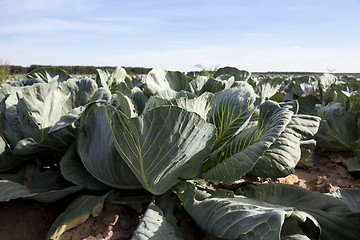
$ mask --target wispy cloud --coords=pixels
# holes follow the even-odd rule
[[[229,65],[252,71],[325,71],[327,67],[340,71],[359,71],[360,61],[358,60],[360,32],[355,29],[353,24],[360,21],[360,2],[353,0],[346,1],[336,0],[320,0],[315,2],[310,0],[279,1],[275,0],[261,0],[247,1],[225,0],[221,2],[213,0],[205,1],[176,0],[172,1],[156,0],[152,1],[80,0],[0,0],[2,11],[0,15],[0,57],[16,65],[42,64],[111,65],[159,67],[181,71],[194,70],[196,63],[211,67]]]
[[[2,11],[2,16],[17,16],[33,14],[37,13],[48,14],[64,14],[64,15],[80,13],[85,12],[96,9],[99,5],[98,5],[97,1],[89,0],[33,0],[30,1],[26,0],[15,0],[17,1],[9,0],[1,0],[2,9],[6,9],[6,11]]]
[[[137,31],[136,26],[121,25],[121,27],[118,25],[105,24],[100,22],[93,22],[77,20],[75,22],[74,20],[70,21],[60,19],[45,18],[41,19],[36,19],[30,20],[25,23],[13,23],[5,25],[0,25],[0,35],[20,34],[21,35],[32,33],[33,34],[44,34],[55,33],[61,35],[64,31],[68,32],[71,31],[80,33],[83,32],[87,32],[94,35],[98,33],[104,33],[108,32],[113,33],[133,33]]]
[[[134,23],[160,23],[165,24],[166,22],[160,20],[155,18],[145,17],[92,17],[87,19],[91,21],[102,22],[117,22]]]

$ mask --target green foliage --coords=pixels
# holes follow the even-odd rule
[[[183,206],[199,225],[219,238],[306,239],[331,239],[341,235],[351,240],[358,236],[359,214],[340,200],[298,188],[279,185],[263,185],[238,189],[237,194],[226,190],[210,191],[204,180],[230,184],[248,174],[265,177],[280,177],[292,174],[304,151],[309,157],[309,148],[315,144],[313,137],[326,139],[324,131],[315,135],[319,128],[333,134],[331,141],[340,140],[358,156],[360,151],[357,130],[350,136],[346,128],[337,126],[346,120],[360,128],[357,86],[358,79],[351,77],[337,79],[332,76],[272,77],[262,76],[252,77],[250,72],[230,67],[203,71],[193,75],[186,75],[178,71],[170,71],[154,68],[144,76],[135,76],[126,69],[120,67],[96,70],[96,77],[74,77],[60,68],[31,66],[32,70],[22,79],[0,86],[0,200],[5,201],[19,198],[52,201],[84,188],[95,196],[83,196],[73,202],[58,219],[49,231],[48,238],[54,238],[69,228],[78,224],[90,215],[97,216],[104,201],[109,201],[109,190],[119,191],[145,189],[153,200],[144,214],[134,238],[182,238],[173,213],[176,208]],[[358,193],[351,193],[351,199],[357,199]],[[270,98],[289,102],[273,102]],[[139,206],[138,201],[126,203]],[[327,142],[319,141],[322,147]]]
[[[10,75],[25,75],[30,72],[36,70],[40,68],[48,68],[50,67],[59,68],[63,70],[72,75],[95,75],[97,70],[97,69],[101,69],[103,71],[111,71],[116,67],[112,66],[74,66],[62,65],[58,66],[46,65],[30,65],[29,67],[25,67],[17,65],[11,65],[7,64],[8,69]],[[151,69],[147,68],[139,67],[123,67],[129,75],[140,75],[147,74]]]
[[[219,67],[220,66],[216,66],[212,68],[210,67],[208,68],[202,65],[202,64],[198,64],[194,66],[198,68],[202,71],[200,71],[202,76],[211,76],[216,72]]]
[[[8,80],[10,76],[10,66],[8,62],[6,60],[4,63],[2,59],[0,59],[0,84],[2,84],[6,82],[6,80]]]

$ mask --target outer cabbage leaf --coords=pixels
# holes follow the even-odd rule
[[[268,101],[260,106],[260,113],[258,117],[258,124],[247,128],[242,131],[233,139],[228,143],[224,147],[216,156],[216,163],[213,162],[208,165],[215,165],[211,169],[204,173],[204,177],[206,180],[221,181],[227,184],[230,184],[244,176],[247,173],[252,170],[258,160],[280,135],[288,124],[293,114],[288,107],[281,108],[277,103]]]
[[[215,127],[208,123],[195,113],[176,107],[168,106],[155,108],[136,118],[129,119],[122,113],[111,106],[103,107],[102,108],[111,124],[111,128],[115,139],[115,145],[121,156],[142,184],[144,188],[156,195],[159,195],[166,192],[180,180],[194,177],[200,173],[203,160],[209,155],[211,147],[215,139]]]
[[[205,92],[208,92],[215,93],[232,87],[235,81],[235,78],[229,75],[222,75],[216,78],[207,76],[200,76],[194,79],[186,86],[185,90],[193,93],[199,96]]]
[[[77,226],[86,221],[90,215],[96,217],[101,213],[105,199],[106,199],[109,193],[102,196],[94,196],[84,195],[79,197],[74,200],[56,220],[51,227],[47,234],[46,239],[54,239],[58,237],[63,233],[68,230]]]
[[[118,104],[119,104],[117,108],[118,109],[124,113],[125,115],[129,117],[129,118],[138,116],[138,112],[137,107],[133,100],[127,96],[118,91],[117,90],[116,95],[118,100]]]
[[[360,166],[360,136],[359,139],[356,141],[352,143],[351,143],[350,147],[356,158],[358,162],[358,169]],[[360,121],[360,118],[359,119]]]
[[[259,101],[258,99],[259,104],[263,103],[264,101],[268,100],[278,92],[284,81],[284,79],[279,77],[268,77],[266,78],[260,78],[257,82],[255,86],[253,86],[256,93],[259,97]]]
[[[330,103],[326,106],[320,105],[317,106],[320,110],[322,118],[321,124],[318,132],[315,136],[318,146],[324,149],[335,151],[342,151],[351,149],[351,144],[357,141],[360,137],[360,127],[358,124],[360,117],[360,112],[355,112],[347,111],[342,107],[340,103]]]
[[[292,89],[291,89],[293,93],[299,97],[306,96],[310,94],[317,93],[319,93],[319,91],[318,81],[315,77],[311,76],[303,76],[301,77],[293,77],[292,81],[294,85],[293,85]]]
[[[294,173],[294,169],[301,157],[301,141],[312,137],[318,130],[321,118],[308,115],[294,115],[285,129],[271,146],[263,154],[250,173],[255,176],[268,177],[284,177],[290,174]]]
[[[31,137],[34,141],[39,142],[44,138],[50,128],[65,114],[74,108],[84,105],[89,101],[97,90],[95,82],[91,80],[69,80],[58,85],[56,82],[39,84],[26,87],[17,88],[9,95],[5,101],[5,122],[3,122],[5,130],[5,138],[9,141],[10,145],[15,146],[18,141],[24,138]]]
[[[298,113],[301,114],[315,115],[315,116],[319,115],[318,111],[316,107],[317,104],[321,104],[321,100],[317,97],[313,95],[307,95],[309,96],[302,97],[298,99],[299,106],[299,110]]]
[[[130,77],[126,72],[126,70],[121,67],[118,66],[115,68],[110,72],[111,71],[106,71],[99,69],[96,70],[96,81],[98,85],[107,89],[112,93],[115,93],[116,91],[120,91],[126,95],[131,94],[131,90],[133,87],[131,82]]]
[[[51,133],[56,131],[70,126],[74,129],[75,129],[74,123],[80,118],[82,113],[86,107],[85,106],[81,106],[73,109],[67,113],[61,116],[59,120],[49,129],[48,133]]]
[[[353,211],[343,202],[333,197],[319,193],[310,191],[293,185],[279,184],[262,184],[257,186],[248,186],[241,190],[244,196],[265,202],[271,204],[275,204],[294,208],[310,215],[319,223],[321,230],[320,239],[333,240],[342,239],[353,240],[358,239],[360,232],[359,223],[360,225],[360,213]]]
[[[197,97],[195,94],[184,90],[182,90],[178,92],[168,89],[156,93],[154,96],[164,99],[169,100],[173,99],[177,99],[183,97],[190,99]]]
[[[60,169],[62,174],[66,180],[70,181],[76,185],[82,187],[92,190],[97,191],[102,191],[111,190],[111,187],[101,182],[88,172],[77,153],[76,148],[76,143],[74,142],[69,148],[63,156],[60,162]]]
[[[148,240],[146,239],[155,240],[168,239],[179,240],[183,239],[179,233],[179,229],[175,230],[176,226],[175,226],[168,222],[163,212],[160,208],[156,206],[154,202],[151,202],[144,214],[131,240]]]
[[[190,80],[191,79],[182,73],[177,71],[169,71],[163,70],[159,68],[153,68],[148,74],[145,80],[144,81],[144,91],[146,94],[150,96],[155,94],[163,90],[170,90],[177,91],[184,90],[186,86]]]
[[[188,111],[198,113],[203,119],[207,119],[208,112],[210,111],[211,107],[211,100],[213,96],[213,94],[208,92],[206,92],[204,93],[198,97],[191,98],[185,97],[176,97],[172,99],[167,100],[156,96],[151,96],[147,102],[144,110],[145,112],[153,108],[163,106],[177,106],[182,108]]]
[[[69,81],[59,84],[59,90],[69,94],[69,98],[65,104],[62,110],[64,114],[77,107],[86,105],[91,102],[103,101],[107,102],[111,99],[111,95],[110,91],[105,88],[98,88],[94,80],[87,78],[78,80],[76,79],[67,80]]]
[[[360,160],[359,162],[358,158],[354,157],[352,158],[350,158],[346,159],[346,160],[345,164],[348,172],[360,172]]]
[[[56,90],[56,83],[48,84],[44,83],[27,87],[17,88],[17,91],[12,92],[7,98],[5,102],[5,120],[3,123],[4,135],[10,145],[14,147],[18,141],[24,138],[31,137],[40,142],[44,137],[46,133],[45,128],[48,128],[60,118],[62,114],[61,109],[69,97],[69,94]]]
[[[251,74],[251,73],[245,70],[240,70],[236,68],[232,67],[225,67],[217,69],[213,76],[215,78],[220,76],[221,75],[229,75],[234,76],[236,82],[237,81],[245,81],[245,82],[250,78]]]
[[[356,212],[360,212],[360,190],[359,188],[355,189],[343,188],[345,189],[340,189],[334,192],[327,194],[334,197],[340,200],[346,204],[352,211]]]
[[[27,165],[15,174],[0,174],[0,196],[0,201],[8,201],[12,199],[23,198],[30,199],[34,199],[38,201],[45,202],[51,202],[56,201],[66,196],[78,191],[82,188],[76,186],[72,186],[64,179],[59,171],[55,171],[51,170],[40,171],[37,166],[31,165]]]
[[[343,92],[344,94],[349,96],[353,94],[359,94],[360,83],[360,79],[350,76],[342,76],[339,81],[338,81],[330,87],[336,92]]]
[[[108,119],[109,115],[103,110],[107,107],[103,107],[99,104],[94,104],[86,109],[80,121],[80,125],[78,128],[76,140],[76,144],[77,151],[82,162],[85,167],[90,174],[101,182],[109,186],[124,189],[135,189],[142,188],[141,184],[125,162],[116,149],[111,127]],[[110,109],[114,109],[112,105]]]
[[[360,94],[356,94],[349,96],[348,99],[350,107],[350,111],[355,112],[360,112]]]
[[[23,79],[15,80],[8,83],[9,84],[14,87],[19,87],[32,85],[38,83],[43,83],[44,81],[38,78],[25,78]]]
[[[46,67],[42,68],[36,69],[26,75],[25,78],[30,79],[38,79],[43,82],[49,82],[53,81],[62,82],[67,80],[71,78],[71,76],[63,70],[58,68],[52,67]]]
[[[304,224],[306,221],[309,224],[308,229],[318,234],[319,230],[314,220],[310,215],[300,211],[296,211],[291,207],[283,206],[275,204],[271,204],[255,199],[239,195],[235,195],[229,191],[220,191],[212,192],[200,189],[189,183],[186,183],[185,186],[178,186],[178,195],[187,211],[201,227],[219,238],[230,239],[270,239],[268,240],[280,239],[283,225],[287,222],[286,227],[286,235],[296,232],[305,238],[306,236],[299,225]]]
[[[329,73],[325,73],[319,77],[319,84],[323,92],[325,92],[329,89],[330,89],[332,84],[335,84],[338,80],[338,78],[334,75]]]
[[[8,96],[5,102],[6,110],[5,108],[4,135],[14,149],[14,154],[19,155],[26,155],[37,154],[43,151],[63,154],[71,144],[74,136],[73,127],[67,127],[74,123],[81,115],[81,107],[87,104],[91,101],[106,101],[110,93],[102,89],[98,89],[96,83],[90,79],[75,80],[77,79],[70,79],[61,83],[54,82],[38,84],[26,87],[18,88]]]
[[[11,151],[10,147],[4,138],[0,134],[0,173],[16,167],[20,165],[28,159],[24,159],[14,156]]]
[[[146,94],[142,91],[137,91],[133,93],[131,97],[134,103],[136,104],[138,112],[138,116],[139,115],[144,112],[143,111],[145,107],[145,105],[148,100],[148,98]]]

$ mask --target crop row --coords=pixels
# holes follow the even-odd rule
[[[0,202],[20,198],[48,202],[56,201],[66,196],[86,189],[92,194],[79,196],[58,218],[49,231],[47,238],[54,239],[81,219],[97,215],[104,201],[119,202],[132,206],[140,211],[145,201],[147,208],[132,239],[183,239],[173,214],[175,209],[184,208],[202,228],[219,238],[234,239],[356,239],[360,233],[359,225],[360,221],[359,205],[353,204],[360,199],[360,189],[343,189],[331,195],[316,193],[294,186],[279,184],[244,185],[235,191],[220,189],[215,191],[209,186],[220,183],[231,184],[249,174],[260,177],[283,177],[293,173],[296,166],[308,166],[312,164],[311,155],[315,146],[332,151],[350,150],[355,156],[347,161],[348,171],[359,171],[360,147],[360,80],[354,77],[337,77],[333,75],[290,77],[251,76],[250,72],[230,67],[221,68],[209,75],[196,74],[191,76],[175,71],[167,71],[157,68],[152,69],[147,75],[131,76],[120,66],[111,71],[97,70],[96,77],[72,77],[56,67],[35,70],[22,79],[3,84],[0,89],[0,143],[1,148],[0,169]],[[117,194],[123,190],[145,189],[152,200],[122,201]]]

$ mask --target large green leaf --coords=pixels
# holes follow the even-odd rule
[[[107,89],[112,93],[114,93],[117,91],[121,91],[125,93],[123,94],[131,92],[132,85],[130,87],[127,81],[130,77],[126,72],[126,70],[121,67],[118,66],[111,71],[106,71],[99,69],[96,70],[96,81],[98,85]]]
[[[292,92],[299,97],[304,96],[306,96],[310,94],[317,93],[319,92],[318,80],[313,76],[302,76],[298,77],[293,77],[292,79],[293,85],[291,89]]]
[[[217,128],[217,138],[213,148],[216,149],[220,147],[236,134],[240,131],[245,128],[253,113],[254,109],[253,104],[255,100],[255,95],[253,90],[251,86],[244,82],[242,87],[240,86],[225,90],[215,93],[212,99],[211,104],[211,109],[208,115],[208,121],[214,124]]]
[[[302,114],[315,115],[315,116],[319,115],[319,114],[317,110],[316,105],[321,103],[321,100],[317,97],[313,95],[307,95],[309,96],[302,97],[298,99],[299,107],[299,112],[297,113]]]
[[[258,93],[259,99],[260,100],[258,100],[260,104],[267,100],[268,100],[274,95],[277,93],[284,81],[284,79],[279,77],[269,77],[265,78],[261,78],[257,81],[255,86],[253,87],[257,95]]]
[[[31,165],[27,165],[18,172],[14,174],[6,174],[4,173],[0,174],[0,197],[0,201],[7,201],[18,198],[33,199],[43,202],[51,202],[56,201],[68,195],[78,191],[82,188],[70,185],[62,176],[59,171],[47,170],[40,170],[37,166]]]
[[[75,129],[74,123],[80,118],[82,113],[86,107],[85,106],[81,106],[73,109],[67,113],[61,116],[61,118],[49,129],[48,133],[51,133],[56,131],[67,127],[70,126],[74,129]]]
[[[245,70],[240,70],[236,68],[232,67],[225,67],[217,69],[213,76],[215,78],[220,76],[221,75],[225,75],[223,74],[234,76],[236,82],[237,81],[245,81],[245,82],[250,78],[251,74],[251,73]]]
[[[359,93],[360,81],[359,79],[351,76],[342,76],[340,79],[340,81],[338,81],[331,86],[332,89],[337,92],[341,92],[348,96],[352,95],[353,94],[357,94]]]
[[[63,116],[75,108],[87,104],[96,94],[98,90],[96,84],[93,80],[88,79],[78,80],[73,79],[60,83],[55,82],[36,84],[31,86],[19,87],[12,91],[5,101],[5,119],[3,120],[4,136],[12,147],[16,145],[18,141],[24,138],[31,138],[36,142],[41,142],[45,137],[50,128]]]
[[[350,147],[355,156],[359,163],[360,161],[360,137],[359,135],[359,139],[351,143]],[[359,119],[360,121],[360,116]]]
[[[28,159],[24,159],[14,156],[12,153],[10,147],[4,138],[0,134],[0,172],[3,172],[16,167],[20,165]]]
[[[326,92],[330,87],[331,89],[331,85],[337,82],[338,78],[334,75],[329,73],[325,73],[319,77],[319,84],[323,92]]]
[[[358,122],[360,118],[360,112],[355,112],[347,111],[338,103],[330,103],[325,106],[320,105],[317,107],[321,110],[322,119],[320,127],[318,132],[315,136],[318,146],[324,149],[335,151],[342,151],[351,149],[351,144],[356,141],[360,138],[360,127],[358,126]]]
[[[222,75],[216,78],[207,76],[200,76],[194,79],[190,82],[189,83],[184,90],[191,92],[199,96],[205,92],[208,92],[215,93],[222,90],[231,88],[234,83],[235,79],[236,78],[229,76],[231,75]]]
[[[155,108],[136,118],[129,119],[122,113],[111,106],[101,107],[106,114],[110,123],[115,140],[115,145],[121,156],[145,188],[154,194],[158,195],[164,193],[177,183],[180,179],[185,178],[185,179],[194,177],[200,173],[203,160],[209,155],[211,147],[215,138],[215,127],[204,120],[197,114],[177,107],[169,106]],[[99,165],[103,164],[98,161]]]
[[[65,179],[72,182],[78,186],[97,191],[102,191],[111,190],[111,187],[101,182],[88,172],[81,160],[76,151],[76,143],[74,142],[69,148],[63,156],[60,162],[60,166],[61,172]]]
[[[131,240],[166,240],[164,239],[180,240],[182,239],[177,230],[174,229],[177,227],[168,222],[163,212],[160,208],[156,206],[154,202],[151,202],[141,219],[141,220]]]
[[[164,99],[169,100],[173,99],[177,99],[183,97],[190,99],[197,97],[197,95],[193,93],[183,90],[177,92],[170,89],[166,89],[168,90],[163,90],[159,92],[157,92],[154,96]]]
[[[56,220],[51,227],[47,234],[46,239],[54,239],[58,237],[63,233],[68,230],[77,226],[86,221],[90,215],[96,217],[101,213],[103,206],[105,200],[109,193],[102,196],[93,196],[85,195],[81,196],[74,200]]]
[[[75,108],[81,106],[83,106],[91,102],[102,101],[108,102],[111,98],[111,92],[105,88],[98,88],[94,80],[87,78],[82,79],[71,79],[58,85],[59,90],[68,94],[69,94],[69,99],[65,104],[62,110],[64,114]]]
[[[360,94],[358,93],[350,96],[349,97],[348,99],[350,103],[350,111],[355,112],[360,112]]]
[[[74,138],[74,122],[81,116],[82,108],[92,101],[107,101],[111,93],[103,89],[98,89],[95,81],[88,79],[84,79],[78,80],[74,79],[70,79],[60,83],[56,82],[44,83],[18,88],[8,96],[5,102],[5,117],[4,126],[5,130],[4,135],[14,150],[14,155],[25,156],[47,154],[54,155],[53,160],[58,161],[62,155],[71,144]]]
[[[319,127],[321,118],[308,115],[294,115],[285,129],[275,141],[263,154],[250,173],[253,175],[263,177],[284,177],[290,174],[294,173],[294,169],[301,157],[301,140],[308,139],[315,135]]]
[[[13,87],[8,84],[2,84],[0,88],[0,134],[4,135],[4,125],[6,121],[5,113],[6,105],[5,103],[7,99],[11,92],[15,91],[18,87]]]
[[[133,100],[127,96],[118,91],[117,90],[116,94],[118,101],[119,104],[117,108],[121,111],[127,116],[129,117],[129,118],[138,116],[138,112],[137,107]]]
[[[144,81],[144,91],[146,94],[150,96],[155,94],[163,90],[170,90],[177,91],[184,90],[186,85],[187,85],[190,80],[191,79],[182,73],[177,71],[168,71],[158,68],[153,68],[148,74],[145,80]]]
[[[252,169],[263,154],[280,135],[288,124],[293,114],[293,112],[287,107],[281,108],[276,102],[264,102],[260,107],[260,112],[257,125],[247,128],[242,131],[233,139],[228,143],[224,147],[217,155],[215,166],[203,174],[206,180],[220,181],[229,184],[241,178]]]
[[[340,200],[346,204],[352,211],[356,212],[360,212],[360,190],[359,188],[355,189],[345,188],[344,189],[340,189],[334,192],[327,194],[329,195],[339,199]]]
[[[60,91],[56,91],[56,83],[48,84],[44,83],[42,84],[37,84],[32,86],[19,88],[8,96],[5,102],[5,110],[4,135],[11,146],[15,146],[19,140],[27,137],[31,137],[39,141],[45,136],[45,132],[44,128],[49,127],[61,117],[61,112],[57,111],[52,111],[52,109],[62,109],[63,104],[69,98],[68,94]],[[45,116],[41,116],[43,112]]]
[[[204,93],[198,97],[189,98],[187,97],[175,97],[171,99],[167,99],[161,98],[157,96],[151,96],[147,102],[144,111],[148,111],[148,110],[156,107],[165,106],[177,106],[182,108],[188,111],[198,113],[203,119],[207,119],[208,112],[210,111],[211,107],[211,100],[213,96],[213,94],[208,92],[206,92]]]
[[[223,190],[215,192],[199,188],[195,188],[193,184],[187,183],[182,186],[178,186],[178,195],[187,211],[202,228],[219,238],[226,239],[260,239],[271,240],[280,239],[282,227],[286,221],[291,220],[287,224],[287,234],[296,232],[304,236],[305,235],[301,228],[301,224],[308,223],[309,225],[308,229],[319,234],[319,229],[313,221],[312,217],[304,212],[296,211],[291,207],[284,206],[273,204],[239,195],[234,195],[233,192]],[[293,231],[288,231],[290,227]]]
[[[320,239],[329,240],[336,240],[340,239],[353,240],[358,239],[360,232],[359,223],[360,225],[360,213],[351,210],[347,204],[333,197],[301,188],[297,186],[281,184],[264,184],[256,186],[248,186],[242,190],[243,194],[247,197],[262,201],[271,204],[275,204],[288,207],[293,207],[298,210],[308,213],[319,223],[321,230]]]
[[[360,172],[360,162],[357,158],[353,157],[354,158],[350,158],[346,159],[346,160],[345,164],[348,172]]]
[[[46,67],[42,68],[36,69],[27,74],[25,78],[34,79],[38,79],[44,82],[48,82],[55,81],[62,82],[67,80],[72,77],[71,76],[63,70],[58,68],[52,67]]]
[[[131,97],[132,97],[133,102],[136,104],[138,112],[138,114],[141,114],[143,111],[145,107],[145,105],[148,100],[148,98],[146,94],[142,91],[137,91],[133,93]]]
[[[141,188],[142,186],[128,166],[116,149],[111,127],[108,122],[109,113],[103,110],[108,108],[106,107],[102,107],[101,104],[94,104],[86,109],[81,118],[79,127],[77,132],[76,143],[77,152],[84,166],[91,175],[103,183],[110,186],[118,188],[133,189]],[[111,109],[115,110],[111,105]]]

